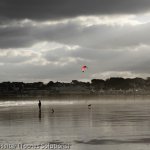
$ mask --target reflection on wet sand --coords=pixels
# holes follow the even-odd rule
[[[39,111],[39,120],[41,120],[41,108]]]
[[[106,145],[110,144],[108,145],[113,144],[149,144],[150,142],[150,138],[141,138],[139,139],[128,139],[124,140],[114,139],[92,139],[88,141],[84,141],[80,140],[81,141],[78,140],[74,141],[75,143],[82,144],[97,145]]]
[[[99,145],[102,150],[112,150],[109,145],[117,146],[113,149],[125,149],[128,144],[132,150],[136,150],[135,144],[139,146],[150,144],[150,102],[131,102],[125,101],[127,102],[104,103],[94,104],[93,102],[91,109],[88,109],[87,103],[83,104],[79,104],[53,105],[56,111],[53,114],[51,111],[52,105],[42,105],[42,109],[38,110],[37,104],[18,106],[6,107],[1,107],[0,112],[0,139],[1,143],[35,143],[39,144],[44,143],[50,143],[54,141],[61,143],[68,143],[72,145],[71,149],[75,150],[82,149],[99,149]],[[144,150],[148,149],[147,147],[143,147]]]

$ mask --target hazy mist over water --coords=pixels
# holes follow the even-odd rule
[[[38,101],[16,101],[10,101],[0,102],[0,144],[24,144],[37,145],[50,143],[61,144],[71,144],[70,150],[89,150],[93,149],[112,150],[124,150],[128,149],[137,150],[148,150],[150,141],[150,101],[146,100],[145,101],[132,99],[130,100],[102,100],[98,101],[94,100],[84,101],[51,101],[53,102],[46,101],[42,101],[42,106],[41,113],[38,109]],[[88,109],[88,104],[92,104],[91,109]],[[53,114],[51,111],[52,107],[55,111]]]

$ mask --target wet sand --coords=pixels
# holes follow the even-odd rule
[[[99,101],[98,103],[92,101],[88,102],[83,101],[82,103],[77,102],[75,103],[71,101],[62,103],[56,102],[58,103],[52,102],[54,103],[43,102],[41,112],[38,110],[37,101],[29,102],[1,102],[0,107],[0,147],[5,146],[5,149],[10,149],[9,145],[10,146],[14,146],[14,149],[23,149],[28,148],[24,146],[29,146],[28,149],[43,149],[50,148],[53,144],[64,146],[63,149],[69,148],[72,150],[91,150],[95,149],[108,150],[125,150],[129,149],[134,150],[148,150],[150,145],[150,101],[140,101],[129,100],[125,101]],[[91,109],[88,109],[88,103],[92,103]],[[53,108],[55,110],[53,114],[51,110]],[[34,145],[35,147],[30,147]]]

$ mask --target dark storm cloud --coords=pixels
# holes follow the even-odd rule
[[[71,23],[61,24],[60,22],[60,24],[44,26],[36,26],[12,27],[10,26],[6,28],[0,28],[0,48],[6,48],[29,47],[39,42],[44,41],[52,42],[52,41],[68,45],[78,45],[82,47],[84,47],[98,49],[123,47],[135,46],[141,44],[145,44],[149,45],[150,41],[150,36],[148,33],[150,29],[150,23],[138,25],[136,26],[125,26],[121,27],[117,26],[106,26],[102,25],[87,27],[82,26],[76,23]]]
[[[78,45],[84,47],[98,49],[98,50],[106,48],[111,48],[126,47],[135,46],[141,44],[145,44],[149,45],[150,43],[150,35],[146,33],[148,33],[150,29],[150,23],[146,23],[148,24],[144,24],[136,26],[128,26],[120,27],[114,26],[116,27],[110,26],[105,26],[101,25],[88,27],[86,28],[82,27],[79,25],[69,24],[61,26],[54,26],[56,27],[50,29],[49,27],[45,28],[45,26],[40,32],[40,29],[34,29],[38,31],[33,33],[35,38],[42,41],[46,40],[55,41],[59,43],[61,43],[71,45]]]
[[[132,14],[146,12],[150,10],[150,1],[148,0],[1,0],[0,3],[0,17],[4,19],[4,18],[11,19],[22,19],[27,18],[35,20],[40,20],[64,18],[73,17],[83,15],[87,15],[108,14]]]
[[[0,28],[0,48],[14,48],[23,47],[27,47],[31,45],[32,45],[35,41],[36,43],[35,38],[33,38],[31,34],[31,30],[32,28],[28,26],[29,27],[21,27],[15,26],[17,27],[12,27]]]

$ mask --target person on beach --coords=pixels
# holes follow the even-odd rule
[[[39,105],[39,110],[41,110],[41,101],[39,99],[38,107]]]

